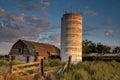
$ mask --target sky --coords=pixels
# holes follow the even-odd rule
[[[101,43],[112,47],[119,46],[120,46],[120,4],[119,6],[120,0],[0,0],[0,54],[8,54],[13,44],[19,39],[34,41],[36,41],[42,43],[52,44],[60,48],[60,44],[61,24],[61,17],[62,17],[64,13],[69,13],[74,12],[81,13],[82,15],[83,21],[82,25],[83,29],[83,40],[85,40],[87,39],[92,41],[96,43]]]

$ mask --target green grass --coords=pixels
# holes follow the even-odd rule
[[[120,78],[120,63],[118,62],[113,61],[111,62],[95,61],[91,62],[87,61],[85,62],[79,63],[75,65],[72,65],[70,69],[68,70],[64,70],[66,71],[62,74],[55,73],[55,77],[56,76],[58,80],[119,80]]]
[[[61,66],[62,64],[62,63],[59,59],[55,59],[53,60],[44,60],[44,66],[46,67],[50,67]]]

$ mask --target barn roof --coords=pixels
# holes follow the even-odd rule
[[[60,49],[53,45],[49,44],[41,43],[30,41],[22,40],[18,40],[15,44],[20,41],[24,43],[27,47],[28,48],[31,55],[35,55],[36,51],[37,52],[39,56],[48,56],[50,52],[51,55],[59,55],[60,51]]]

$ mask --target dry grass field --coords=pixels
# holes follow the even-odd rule
[[[50,78],[49,80],[119,80],[120,78],[120,63],[115,61],[106,61],[108,62],[100,61],[86,61],[84,62],[72,65],[71,66],[70,68],[64,71],[64,73],[58,73],[57,71],[47,76],[51,77]],[[11,64],[16,65],[16,64],[20,64],[21,63],[16,61],[10,62],[2,60],[0,60],[0,80],[35,80],[35,78],[29,75],[26,76],[21,74],[14,74],[14,75],[9,73],[10,69],[9,65]],[[58,60],[53,60],[49,61],[45,61],[44,64],[45,67],[55,67],[60,66],[58,67],[62,66],[62,63]],[[44,80],[48,80],[48,77],[47,79],[42,79]],[[38,79],[40,80],[43,78]],[[36,77],[38,77],[37,75]]]

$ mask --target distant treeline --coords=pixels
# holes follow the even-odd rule
[[[101,43],[95,43],[91,41],[87,40],[83,40],[83,44],[82,42],[83,46],[82,49],[83,47],[83,52],[84,54],[95,53],[99,53],[103,54],[108,53],[120,53],[120,46],[115,47],[112,51],[111,48],[111,47],[103,44]]]

